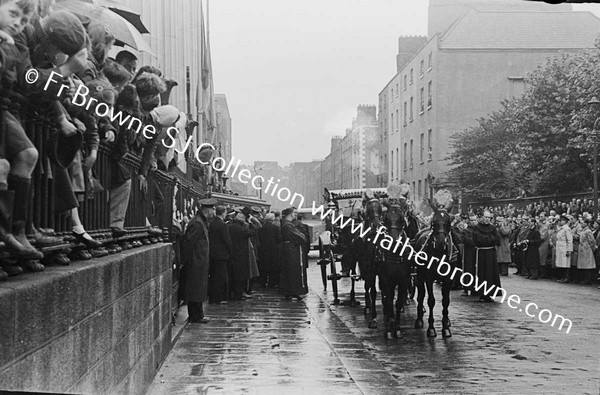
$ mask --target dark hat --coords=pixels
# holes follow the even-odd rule
[[[251,216],[252,211],[250,207],[246,206],[241,209],[241,212],[248,217],[250,214]]]
[[[569,222],[569,218],[565,215],[564,214],[560,216],[560,220],[562,221],[563,220],[567,222]]]
[[[290,207],[291,208],[287,208],[283,210],[282,211],[282,216],[284,217],[289,215],[292,214],[294,209]]]
[[[73,55],[80,51],[86,44],[86,32],[80,19],[71,13],[66,11],[55,11],[42,20],[43,31],[47,39],[47,43],[52,45],[69,56]]]
[[[205,145],[197,152],[197,156],[200,160],[202,162],[209,162],[212,158],[214,151],[210,146]]]
[[[249,207],[251,208],[252,212],[259,213],[263,212],[262,211],[262,209],[260,207],[254,206]]]
[[[213,207],[218,204],[218,201],[216,199],[212,198],[208,198],[206,199],[200,199],[198,203],[203,207]]]

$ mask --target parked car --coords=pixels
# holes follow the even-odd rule
[[[325,223],[321,219],[320,214],[312,215],[312,208],[302,208],[298,210],[298,215],[302,214],[302,222],[308,226],[309,230],[311,250],[319,250],[319,235],[325,231]]]

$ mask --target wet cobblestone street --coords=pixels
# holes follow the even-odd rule
[[[379,329],[368,329],[363,313],[363,305],[355,307],[329,305],[334,298],[329,285],[327,293],[323,291],[318,267],[312,259],[309,271],[310,294],[301,302],[287,301],[273,291],[257,291],[251,300],[220,305],[209,305],[207,312],[212,321],[207,324],[188,324],[154,381],[149,393],[156,394],[237,394],[322,394],[481,393],[599,393],[600,290],[595,287],[557,283],[549,280],[531,281],[516,276],[502,277],[503,286],[509,293],[520,295],[523,305],[530,301],[573,320],[572,330],[568,335],[501,303],[478,303],[476,297],[461,297],[461,291],[452,291],[450,310],[453,338],[441,338],[441,304],[439,299],[435,311],[437,338],[427,339],[424,329],[413,329],[416,310],[415,301],[407,307],[402,319],[403,339],[384,340],[382,308],[379,295],[378,307]],[[350,279],[341,279],[340,284],[340,299],[348,299]],[[357,282],[357,300],[362,301],[363,282]]]
[[[331,308],[363,343],[366,348],[382,363],[399,382],[403,393],[583,393],[596,394],[600,393],[600,347],[597,339],[600,335],[600,291],[595,287],[572,284],[561,284],[548,280],[530,281],[518,276],[512,276],[502,278],[502,284],[509,294],[519,295],[522,300],[521,305],[534,301],[542,308],[547,308],[572,320],[573,324],[571,332],[567,334],[527,316],[518,310],[499,303],[479,303],[477,297],[461,297],[462,291],[452,291],[450,309],[453,337],[445,340],[441,338],[441,291],[437,286],[435,315],[438,338],[426,338],[425,329],[414,329],[413,324],[416,317],[416,301],[411,302],[402,318],[403,338],[384,341],[382,309],[378,303],[379,329],[369,329],[362,313],[363,307],[330,306]],[[356,298],[362,302],[362,283],[358,282]],[[314,276],[312,285],[320,284],[320,278]],[[350,280],[343,279],[344,289],[348,289]],[[333,301],[330,291],[326,296]]]

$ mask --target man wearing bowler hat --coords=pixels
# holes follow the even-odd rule
[[[201,208],[187,226],[181,247],[182,271],[181,275],[183,288],[182,299],[188,303],[188,307],[189,321],[193,323],[207,323],[210,321],[204,316],[203,307],[203,302],[207,302],[208,296],[209,260],[209,243],[208,220],[212,218],[214,214],[214,207],[218,202],[214,199],[203,199],[199,201]]]

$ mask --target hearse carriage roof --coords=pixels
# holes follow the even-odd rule
[[[347,189],[333,190],[329,190],[331,200],[353,199],[358,198],[362,198],[365,192],[372,198],[387,198],[388,196],[387,188],[364,188],[362,189]]]

